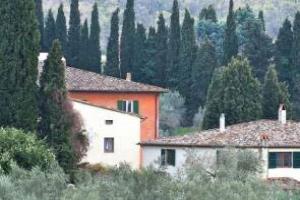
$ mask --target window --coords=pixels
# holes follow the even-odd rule
[[[275,168],[300,168],[300,153],[298,152],[270,152],[269,155],[269,167],[270,169]]]
[[[112,125],[113,124],[113,120],[105,120],[105,124],[108,125]]]
[[[161,165],[163,166],[172,165],[170,166],[175,166],[175,157],[176,155],[175,150],[171,149],[162,149],[161,152]]]
[[[114,151],[114,138],[104,138],[104,152],[107,153],[113,153]]]
[[[129,112],[138,114],[139,112],[139,103],[138,101],[124,100],[119,100],[117,104],[118,110],[124,111],[125,112]]]

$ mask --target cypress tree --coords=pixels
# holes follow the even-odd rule
[[[101,58],[100,39],[100,31],[99,16],[97,3],[95,3],[93,7],[93,9],[91,19],[91,28],[89,42],[89,56],[87,70],[99,73],[101,72]]]
[[[135,25],[135,19],[134,4],[134,0],[127,0],[126,8],[124,12],[123,20],[123,24],[121,38],[120,52],[121,72],[123,78],[125,77],[127,72],[133,72],[132,68],[134,61],[134,55]]]
[[[246,39],[243,50],[244,55],[249,59],[250,63],[253,68],[254,75],[260,80],[263,81],[265,74],[273,56],[273,52],[274,48],[273,46],[272,39],[263,31],[262,24],[257,20],[248,20],[245,25],[246,30],[245,35]]]
[[[74,138],[79,138],[80,130],[76,130],[74,125],[78,123],[78,119],[73,110],[67,96],[67,90],[65,82],[65,68],[62,59],[62,51],[58,40],[55,40],[49,54],[44,66],[40,81],[40,120],[38,129],[39,137],[46,140],[46,141],[53,150],[59,163],[64,170],[68,172],[75,168],[77,163],[82,156],[85,141],[79,142],[75,149],[73,145],[76,139]]]
[[[85,20],[83,26],[81,27],[80,42],[79,60],[78,67],[79,65],[81,69],[88,69],[88,63],[89,65],[88,59],[90,55],[89,51],[89,37],[88,24],[87,20]]]
[[[70,18],[69,22],[68,39],[67,55],[67,59],[68,65],[75,67],[77,66],[79,59],[80,39],[80,14],[79,9],[78,0],[72,0],[71,3]]]
[[[278,108],[280,103],[280,86],[275,68],[272,65],[268,70],[266,74],[262,91],[263,101],[262,106],[263,104],[263,114],[264,118],[269,119],[276,119],[278,114]]]
[[[262,25],[263,31],[266,31],[266,27],[264,18],[264,14],[262,10],[260,10],[259,13],[258,17],[260,20]]]
[[[212,78],[214,72],[218,65],[216,57],[216,52],[214,47],[210,41],[209,40],[205,40],[198,51],[196,59],[193,65],[192,72],[192,84],[191,91],[194,91],[190,94],[192,95],[191,108],[192,112],[191,115],[193,115],[197,112],[199,107],[202,106],[204,107],[207,95],[208,88]]]
[[[225,65],[230,62],[231,58],[234,57],[238,54],[238,39],[236,33],[236,27],[235,16],[233,8],[233,0],[230,0],[229,12],[227,18],[225,30],[224,43],[223,47],[224,49],[224,55],[223,64],[225,64]]]
[[[207,18],[207,8],[202,8],[199,15],[199,21],[204,20],[208,19]]]
[[[191,80],[192,72],[192,67],[196,56],[196,52],[197,50],[194,29],[194,20],[190,15],[189,11],[187,10],[186,10],[181,32],[182,38],[180,54],[180,80],[178,84],[178,87],[180,94],[184,96],[186,101],[185,101],[187,108],[187,110],[185,119],[185,125],[189,126],[192,125],[194,111],[190,107],[192,99],[191,91],[192,79]]]
[[[119,46],[119,7],[118,9],[114,11],[112,16],[111,21],[110,35],[108,40],[107,51],[107,60],[105,68],[105,74],[110,76],[119,77],[120,79],[120,75]]]
[[[133,79],[138,82],[145,82],[145,83],[150,80],[145,80],[145,75],[143,72],[143,68],[145,68],[145,64],[147,59],[145,58],[146,46],[146,31],[143,25],[138,23],[135,36],[134,51],[135,54],[134,55],[135,59],[133,63],[132,69]]]
[[[233,124],[237,123],[250,121],[259,119],[261,117],[262,113],[260,87],[259,81],[252,75],[251,68],[248,61],[245,59],[237,58],[239,59],[234,59],[228,64],[227,68],[224,73],[223,81],[225,89],[223,106],[224,104],[224,110],[228,124]]]
[[[165,24],[165,20],[163,15],[162,12],[159,16],[159,19],[157,23],[156,45],[157,54],[156,55],[156,73],[155,71],[156,76],[154,80],[154,84],[158,86],[165,87],[166,87],[166,73],[167,67],[168,45],[168,29]]]
[[[206,12],[205,20],[209,20],[215,23],[217,23],[217,17],[215,9],[214,9],[213,5],[209,5]]]
[[[179,12],[179,8],[178,1],[174,0],[173,5],[171,17],[171,21],[169,37],[168,57],[168,61],[167,76],[168,86],[173,89],[177,89],[178,87],[178,83],[180,79],[181,74],[180,73],[180,56],[181,32],[180,27]]]
[[[56,38],[59,40],[63,50],[64,55],[66,55],[67,45],[67,31],[66,20],[63,8],[63,4],[61,4],[58,10],[56,21],[55,32],[56,30]]]
[[[300,80],[299,82],[300,74],[300,12],[298,11],[295,16],[293,26],[293,38],[292,57],[292,66],[293,66],[291,70],[292,75],[292,79],[291,90],[292,90],[291,95],[293,107],[293,118],[299,120],[300,118]]]
[[[55,24],[55,20],[51,8],[48,12],[47,18],[46,21],[44,36],[44,42],[45,50],[48,51],[50,50],[52,43],[55,39],[56,37]]]
[[[36,4],[35,11],[38,23],[38,27],[40,34],[40,50],[44,50],[43,41],[44,43],[44,17],[43,8],[43,4],[42,0],[35,0],[35,6]]]
[[[2,77],[0,81],[0,98],[0,125],[3,127],[13,127],[23,129],[28,131],[32,131],[36,130],[38,109],[37,108],[37,83],[36,85],[38,69],[37,69],[39,46],[39,32],[35,12],[35,7],[34,0],[17,0],[13,1],[9,0],[1,0],[0,3],[0,59],[0,73]]]
[[[205,112],[203,120],[202,128],[206,130],[207,129],[214,128],[218,127],[220,114],[224,112],[224,109],[222,104],[223,102],[224,95],[224,91],[223,76],[225,68],[221,67],[214,70],[214,71],[211,82],[208,89],[205,108]]]
[[[142,66],[143,82],[150,84],[154,84],[154,80],[156,76],[155,71],[156,73],[156,52],[157,54],[156,47],[156,33],[155,28],[151,27],[149,29],[148,36],[145,46],[145,64],[146,65]]]
[[[292,82],[291,78],[292,76],[291,69],[292,71],[292,66],[291,55],[293,44],[293,34],[291,22],[287,19],[286,18],[282,26],[279,30],[279,31],[275,45],[276,49],[275,53],[275,57],[276,69],[277,69],[280,81],[286,81],[290,86]]]

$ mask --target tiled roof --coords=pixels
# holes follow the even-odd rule
[[[66,67],[66,79],[67,87],[69,91],[90,91],[113,92],[153,92],[158,93],[163,92],[167,92],[167,90],[162,88],[150,85],[135,82],[103,75],[83,70],[70,67]]]
[[[263,147],[263,146],[272,148],[281,147],[289,147],[293,148],[300,147],[300,123],[289,121],[284,125],[278,121],[268,120],[260,120],[256,121],[238,124],[227,127],[225,132],[220,133],[219,129],[215,129],[204,131],[190,135],[181,136],[173,137],[164,137],[154,140],[147,141],[140,144],[146,146],[171,146],[194,147],[223,147],[227,146],[236,147],[246,148],[257,147]]]
[[[142,119],[143,119],[145,118],[141,116],[141,115],[129,112],[121,111],[113,108],[107,107],[102,106],[94,104],[90,102],[83,101],[78,99],[71,98],[70,100],[74,102],[86,105],[91,106],[98,108],[102,108],[103,109],[112,111],[124,114],[129,115]]]

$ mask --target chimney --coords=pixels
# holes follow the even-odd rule
[[[223,112],[220,116],[219,122],[220,124],[220,132],[222,133],[226,131],[225,124],[225,115]]]
[[[285,125],[287,120],[286,119],[287,112],[286,114],[286,109],[284,104],[280,104],[278,114],[278,119],[280,123],[284,125],[284,123]]]
[[[126,76],[126,81],[131,81],[132,80],[132,76],[131,73],[127,73]]]

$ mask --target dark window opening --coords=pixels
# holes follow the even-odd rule
[[[275,168],[300,168],[300,152],[270,152],[269,155],[269,167],[270,169]]]
[[[105,120],[105,124],[108,125],[112,125],[113,124],[113,120]]]
[[[104,138],[104,152],[107,153],[113,153],[114,151],[114,138]]]
[[[176,154],[175,150],[171,149],[162,149],[161,152],[161,165],[163,166],[172,165],[170,166],[175,166],[175,160]]]

